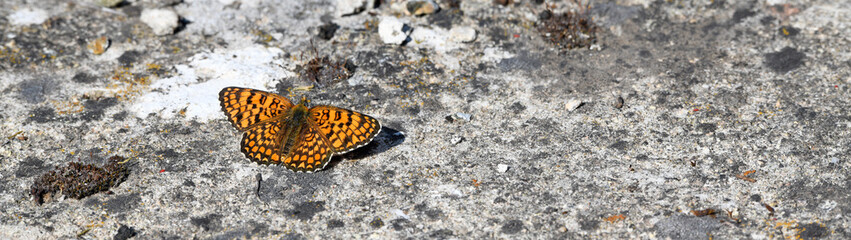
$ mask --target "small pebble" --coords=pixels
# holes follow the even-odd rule
[[[420,16],[434,13],[440,9],[438,4],[432,0],[409,0],[406,5],[406,11],[408,15]]]
[[[583,102],[574,98],[572,98],[567,102],[566,107],[568,111],[573,111],[583,104]]]
[[[90,52],[96,55],[100,55],[104,53],[108,48],[110,46],[110,42],[109,39],[104,36],[102,36],[88,43],[87,48]]]
[[[504,164],[498,164],[497,166],[497,170],[501,173],[506,173],[509,168],[509,166]]]
[[[468,122],[471,120],[471,114],[462,113],[458,112],[459,113],[455,113],[446,117],[446,120],[450,122],[453,122],[461,120]]]
[[[589,49],[589,50],[600,51],[602,50],[601,46],[598,44],[594,44],[590,46]]]
[[[617,109],[621,109],[623,107],[624,103],[624,99],[620,96],[618,96],[615,100],[614,104],[612,105]]]
[[[471,27],[455,27],[451,29],[450,30],[450,38],[452,41],[459,42],[467,43],[472,42],[476,39],[477,35],[477,33],[475,29]]]
[[[337,8],[336,12],[338,17],[353,15],[361,12],[365,10],[367,6],[367,0],[337,0]]]
[[[398,19],[394,17],[384,17],[378,25],[378,29],[379,35],[382,40],[385,44],[391,44],[400,45],[404,43],[409,39],[409,35],[413,29],[402,22]]]
[[[105,7],[109,8],[114,7],[118,5],[123,2],[125,1],[123,0],[96,0],[95,2],[98,6]]]
[[[160,36],[172,34],[179,24],[179,17],[174,11],[166,9],[146,9],[141,12],[140,20],[147,25],[152,29],[154,34]]]
[[[453,145],[456,145],[464,141],[466,139],[462,136],[456,136],[458,135],[454,136],[450,139],[450,143]]]
[[[493,3],[496,4],[504,6],[506,6],[510,4],[512,4],[515,2],[512,0],[493,0]]]

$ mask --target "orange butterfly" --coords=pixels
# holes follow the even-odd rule
[[[295,172],[307,172],[318,171],[328,164],[332,156],[345,153],[367,144],[380,132],[381,126],[376,119],[364,114],[341,108],[322,105],[308,108],[303,97],[298,105],[294,105],[286,98],[276,94],[253,89],[234,87],[225,87],[219,94],[220,104],[229,121],[239,130],[244,132],[241,144],[241,150],[247,158],[262,164],[282,164]]]

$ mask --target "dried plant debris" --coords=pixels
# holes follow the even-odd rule
[[[123,182],[130,172],[126,167],[123,157],[117,156],[113,156],[101,167],[97,167],[91,164],[84,164],[77,162],[71,162],[66,166],[49,172],[37,178],[31,187],[31,194],[35,199],[38,204],[43,204],[45,199],[56,193],[60,193],[68,197],[79,199],[104,191]]]
[[[327,56],[323,56],[319,57],[317,53],[317,56],[307,62],[306,64],[297,66],[296,71],[303,80],[315,83],[320,86],[324,86],[345,80],[349,78],[353,75],[356,68],[354,64],[347,60],[332,60]]]
[[[591,18],[585,10],[589,8],[587,4],[577,12],[565,12],[560,14],[556,14],[549,8],[539,14],[540,23],[538,28],[545,38],[555,45],[563,49],[585,48],[593,45],[596,41],[596,34],[598,27],[592,22]]]

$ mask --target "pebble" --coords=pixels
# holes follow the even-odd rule
[[[104,36],[102,36],[88,43],[87,48],[90,52],[96,55],[100,55],[104,53],[108,48],[110,46],[110,42],[108,38]]]
[[[109,8],[114,7],[123,2],[125,1],[123,0],[98,0],[94,2],[99,6]]]
[[[413,29],[409,26],[405,24],[398,19],[394,17],[384,17],[378,25],[378,29],[379,35],[382,40],[385,44],[393,44],[400,45],[404,43],[409,39],[409,35]]]
[[[459,42],[466,43],[472,42],[476,39],[477,35],[477,33],[475,29],[471,27],[455,27],[451,29],[450,30],[450,39],[455,42]]]
[[[409,0],[406,5],[406,14],[411,15],[420,16],[430,14],[437,12],[440,8],[438,4],[432,0]]]
[[[450,142],[452,145],[456,145],[464,141],[466,139],[462,136],[458,136],[456,135],[451,137]]]
[[[367,6],[367,0],[337,0],[337,8],[336,12],[338,17],[353,15],[361,12],[365,10]]]
[[[568,111],[573,111],[579,107],[583,102],[574,98],[572,98],[567,102],[566,107]]]
[[[469,122],[471,119],[472,115],[470,114],[462,113],[458,112],[450,115],[446,117],[447,121],[452,122],[462,120],[466,122]]]
[[[140,20],[147,25],[152,29],[154,34],[160,36],[172,34],[179,24],[179,17],[174,11],[166,9],[146,9],[141,12]]]
[[[617,109],[621,109],[623,107],[624,103],[624,99],[620,96],[618,96],[615,100],[614,104],[613,102],[613,107],[615,107]]]
[[[506,173],[509,168],[509,166],[504,164],[498,164],[497,166],[497,170],[501,173]]]

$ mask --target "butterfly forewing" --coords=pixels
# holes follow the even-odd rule
[[[272,121],[277,117],[284,114],[292,108],[293,104],[285,98],[275,94],[258,90],[234,87],[226,87],[219,94],[219,98],[222,109],[227,116],[229,121],[239,130],[244,131],[263,122]]]
[[[377,120],[367,115],[341,108],[330,106],[316,106],[309,109],[309,119],[319,132],[328,142],[333,150],[338,153],[344,153],[364,145],[373,139],[381,129],[380,125]]]

